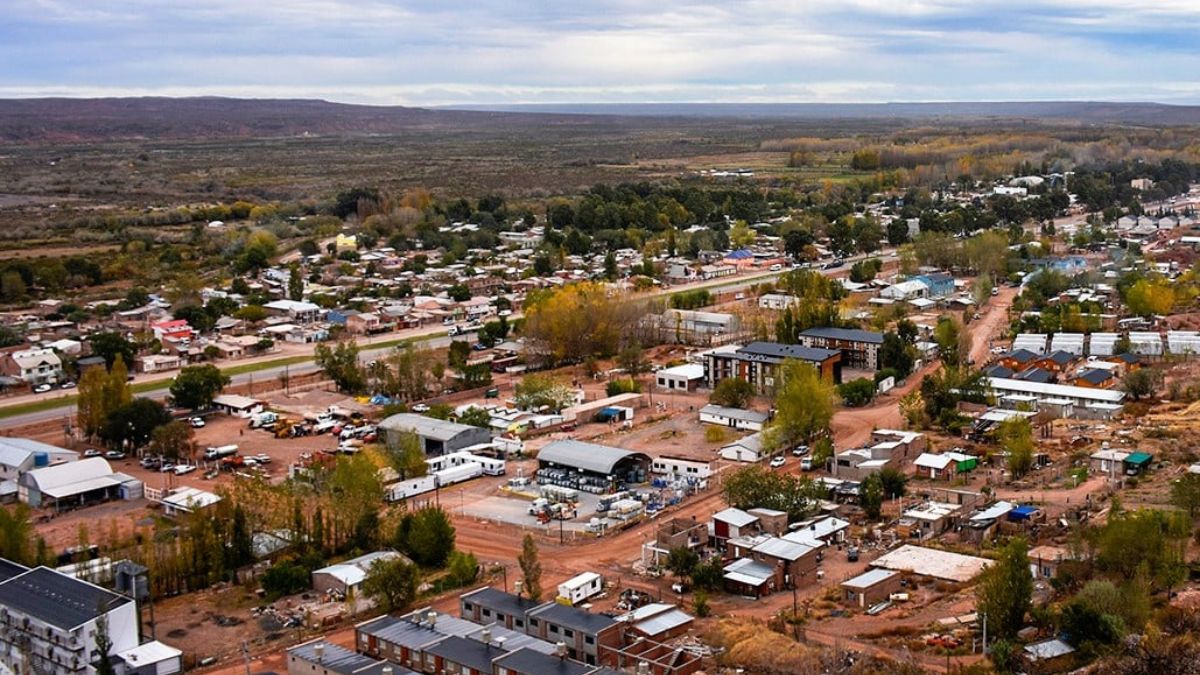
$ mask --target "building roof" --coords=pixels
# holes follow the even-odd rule
[[[108,461],[101,457],[93,457],[73,462],[31,470],[22,477],[23,484],[35,486],[39,491],[55,497],[73,493],[63,491],[86,482],[91,482],[98,478],[110,478],[114,473]]]
[[[190,511],[207,507],[222,501],[219,495],[192,487],[182,487],[163,499],[162,502],[175,508]]]
[[[1110,403],[1120,403],[1125,397],[1124,392],[1111,390],[1042,383],[1000,378],[986,378],[989,387],[1000,392],[1009,392],[1065,398],[1073,398]]]
[[[558,465],[572,467],[610,476],[621,461],[632,458],[649,461],[649,457],[643,453],[602,445],[568,439],[553,441],[540,450],[537,457],[540,462],[550,462]]]
[[[586,675],[593,672],[595,668],[576,661],[545,654],[528,648],[513,651],[497,659],[494,663],[506,671],[523,675]]]
[[[878,569],[872,569],[845,581],[841,585],[846,588],[857,590],[866,589],[897,576],[900,573],[892,570]]]
[[[758,411],[717,405],[715,404],[707,404],[699,411],[701,415],[709,415],[718,416],[741,421],[760,423],[766,422],[768,418],[767,413]]]
[[[731,563],[725,567],[723,576],[726,580],[749,585],[755,587],[760,586],[770,580],[774,575],[774,568],[768,565],[749,558],[741,558]]]
[[[1053,383],[1056,377],[1054,373],[1048,370],[1036,367],[1027,369],[1015,374],[1012,379],[1028,382],[1042,383],[1045,384]]]
[[[1003,357],[1009,359],[1010,359],[1022,364],[1032,361],[1040,357],[1039,354],[1030,350],[1022,348],[1018,348],[1011,351]]]
[[[760,431],[746,436],[723,446],[722,450],[729,448],[740,447],[751,451],[755,453],[760,453],[763,451],[764,433]]]
[[[4,582],[13,577],[28,571],[29,568],[12,561],[0,557],[0,583]]]
[[[360,624],[356,627],[357,631],[395,645],[413,648],[420,648],[450,635],[466,636],[480,629],[480,624],[438,613],[432,627],[425,617],[429,610],[425,608],[411,612],[403,617],[396,617],[388,615]]]
[[[906,571],[921,575],[959,582],[969,581],[992,563],[987,559],[912,545],[905,545],[882,556],[871,563],[872,566],[899,571]]]
[[[800,337],[809,337],[852,341],[876,344],[883,344],[883,334],[878,332],[855,329],[828,327],[817,327],[808,329],[800,333]]]
[[[1065,642],[1059,639],[1050,639],[1042,642],[1026,645],[1023,650],[1028,657],[1033,660],[1046,660],[1068,655],[1076,650]]]
[[[298,645],[287,650],[288,655],[312,664],[320,664],[323,670],[341,675],[354,675],[367,671],[381,662],[327,641],[323,637]],[[400,666],[394,666],[393,671],[394,675],[401,675],[406,672],[413,672]],[[317,654],[318,645],[323,650],[319,658]]]
[[[594,614],[584,610],[555,603],[548,603],[529,612],[528,617],[547,621],[550,623],[580,631],[586,634],[596,634],[616,624],[616,620],[611,617],[601,614]]]
[[[937,470],[943,470],[955,462],[951,457],[943,454],[934,454],[926,452],[918,456],[913,462],[914,466]]]
[[[1129,464],[1137,464],[1135,465],[1147,464],[1153,460],[1151,453],[1140,452],[1133,452],[1126,457],[1124,461]]]
[[[791,561],[795,561],[816,550],[817,546],[777,537],[772,537],[752,548],[753,552],[779,559]]]
[[[656,376],[663,376],[683,378],[689,380],[702,379],[704,376],[704,367],[700,364],[692,364],[690,363],[663,369],[657,371]]]
[[[440,441],[448,441],[465,432],[474,432],[478,427],[472,426],[412,413],[400,413],[388,417],[379,423],[378,428],[390,431],[410,431],[422,437]]]
[[[986,376],[1000,378],[1010,378],[1015,374],[1013,370],[1007,367],[997,363],[987,367],[983,371]]]
[[[835,350],[807,347],[800,345],[789,345],[780,343],[760,341],[754,341],[736,350],[735,356],[750,360],[781,361],[788,358],[820,363],[841,353]]]
[[[52,458],[57,457],[73,460],[78,458],[78,453],[73,451],[30,439],[20,438],[0,437],[0,465],[12,467],[17,467],[29,460],[31,456],[43,453]]]
[[[1090,368],[1078,374],[1076,379],[1085,381],[1095,385],[1100,385],[1114,378],[1111,371],[1100,368]]]
[[[492,673],[492,664],[493,660],[506,654],[508,650],[489,644],[459,636],[450,636],[423,649],[424,653],[441,657],[449,661],[477,671]]]
[[[38,567],[12,577],[0,584],[0,606],[8,607],[63,630],[72,630],[132,600],[90,583],[66,575],[45,567]]]
[[[168,660],[182,657],[182,651],[158,641],[153,640],[113,655],[122,660],[129,666],[129,670],[136,670],[149,664],[157,664]]]
[[[534,600],[490,587],[483,587],[462,595],[460,599],[504,615],[513,616],[521,616],[541,604]]]
[[[990,506],[972,515],[969,520],[978,522],[997,519],[1006,515],[1015,509],[1015,505],[1005,501],[998,501]]]
[[[362,583],[371,568],[376,562],[392,560],[403,557],[400,553],[393,551],[377,551],[353,559],[338,563],[313,571],[313,575],[323,574],[331,576],[346,586],[356,586]]]
[[[260,400],[241,395],[231,394],[222,394],[213,398],[213,404],[239,410],[246,410],[262,404]]]
[[[758,521],[757,517],[743,510],[732,507],[729,507],[713,515],[712,518],[736,527],[745,527]]]
[[[694,621],[694,618],[674,605],[667,603],[651,603],[621,616],[619,620],[627,622],[640,632],[652,638],[670,631],[687,625]]]

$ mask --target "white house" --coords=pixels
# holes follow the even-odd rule
[[[4,361],[6,374],[16,377],[32,385],[58,382],[63,376],[62,363],[60,357],[53,349],[45,348],[12,351]]]
[[[765,454],[762,432],[757,432],[726,445],[719,450],[719,454],[722,458],[730,461],[745,462],[751,463],[761,461]]]
[[[708,404],[699,411],[699,422],[744,430],[761,431],[770,417],[765,413],[751,410]]]

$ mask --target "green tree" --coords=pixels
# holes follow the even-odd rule
[[[375,602],[376,609],[386,613],[404,609],[417,598],[421,578],[419,568],[402,558],[395,558],[390,560],[377,560],[371,566],[362,584],[362,593]]]
[[[730,377],[720,380],[714,388],[710,396],[710,402],[717,405],[736,408],[744,408],[749,404],[755,393],[753,386],[743,379],[736,377]]]
[[[779,367],[779,378],[782,382],[777,382],[775,405],[777,411],[769,430],[769,447],[775,448],[811,440],[819,434],[827,431],[834,412],[836,391],[833,384],[824,380],[813,366],[801,361],[788,359]]]
[[[176,376],[170,386],[169,391],[176,404],[186,408],[195,410],[210,407],[214,398],[231,382],[230,377],[224,374],[215,365],[209,364],[184,367]]]
[[[33,565],[38,562],[34,543],[34,528],[30,521],[31,509],[27,504],[19,503],[14,507],[10,509],[0,509],[0,557],[24,565]]]
[[[117,357],[121,356],[126,364],[134,362],[137,352],[135,345],[118,334],[113,332],[95,333],[87,339],[94,355],[104,358],[107,368],[111,369]]]
[[[1187,472],[1172,483],[1170,497],[1172,504],[1189,515],[1194,520],[1200,512],[1200,474]]]
[[[913,347],[894,331],[887,331],[883,337],[883,342],[880,348],[879,359],[881,368],[890,368],[896,371],[897,380],[902,380],[911,374],[915,362],[914,351]]]
[[[610,251],[606,255],[604,261],[604,277],[610,281],[615,281],[618,277],[619,273],[614,253]]]
[[[457,369],[461,369],[465,367],[471,353],[471,349],[469,343],[463,340],[455,340],[450,343],[448,351],[448,365],[453,368]]]
[[[670,549],[667,559],[664,566],[674,574],[676,578],[682,581],[690,578],[691,574],[700,561],[699,555],[693,550],[686,546],[678,546]]]
[[[318,344],[314,351],[314,360],[317,364],[335,384],[339,390],[348,393],[360,393],[366,388],[366,374],[359,361],[359,348],[356,342],[351,340],[338,343],[335,347],[331,348],[326,344]]]
[[[93,653],[97,655],[93,660],[96,675],[116,675],[115,668],[111,660],[111,650],[113,646],[113,642],[110,632],[108,617],[107,613],[101,613],[95,623],[94,644],[95,649]],[[100,606],[95,609],[102,611],[106,607]]]
[[[1032,604],[1033,581],[1028,558],[1028,545],[1025,539],[1019,537],[1011,539],[1000,553],[1000,557],[982,573],[976,590],[977,600],[977,613],[986,614],[990,633],[999,639],[1013,640],[1023,626],[1025,617]]]
[[[859,505],[864,511],[868,519],[875,520],[880,517],[884,496],[884,490],[881,478],[878,473],[871,473],[860,482],[858,500]]]
[[[959,322],[951,317],[941,317],[934,330],[934,338],[938,346],[939,356],[944,364],[951,366],[961,366],[968,356],[969,342],[964,349],[964,338],[965,334]]]
[[[111,410],[106,395],[108,384],[108,374],[104,369],[97,367],[86,370],[78,382],[77,397],[77,423],[87,437],[93,437],[99,434],[104,425]]]
[[[385,446],[389,463],[402,479],[418,478],[426,475],[428,471],[428,465],[421,440],[415,433],[405,430],[399,431],[388,431],[385,436],[386,442]]]
[[[455,545],[455,529],[446,513],[440,507],[424,507],[408,515],[412,520],[408,527],[405,545],[405,553],[417,563],[426,567],[441,567],[445,565]]]
[[[304,290],[304,281],[298,264],[293,263],[289,267],[288,294],[290,298],[295,301],[299,301],[303,300]]]
[[[1122,378],[1121,387],[1132,399],[1139,400],[1153,396],[1158,388],[1161,375],[1156,369],[1146,367],[1128,371]]]
[[[172,421],[171,416],[159,402],[146,398],[137,398],[117,408],[110,413],[100,434],[101,438],[114,447],[120,447],[127,444],[135,450],[145,446],[151,439],[154,430]]]
[[[476,406],[471,406],[457,416],[458,423],[484,428],[490,428],[491,420],[491,416],[489,412],[483,408]]]
[[[480,567],[476,556],[471,553],[456,550],[451,553],[447,566],[447,576],[454,586],[464,586],[474,583],[478,576]]]
[[[1011,417],[1000,424],[997,435],[1004,450],[1008,453],[1007,465],[1013,479],[1020,479],[1032,469],[1034,457],[1034,442],[1031,424],[1027,418],[1019,417]]]
[[[871,379],[863,378],[856,379],[837,386],[837,391],[847,407],[859,407],[867,405],[874,397],[876,390],[876,385]]]
[[[194,458],[193,430],[186,422],[179,420],[174,420],[152,430],[148,451],[150,454],[176,460],[184,459],[189,460]]]
[[[884,496],[889,499],[893,499],[901,497],[906,494],[908,477],[905,473],[894,467],[886,467],[878,473],[883,490]]]
[[[575,390],[564,383],[550,376],[535,373],[527,375],[516,385],[514,393],[514,401],[518,408],[525,410],[534,410],[539,408],[546,407],[553,411],[558,412],[574,403],[575,397]]]
[[[522,550],[518,557],[518,564],[521,570],[523,578],[523,587],[524,595],[535,601],[540,600],[542,593],[541,585],[542,567],[536,542],[530,533],[525,533],[522,542]]]

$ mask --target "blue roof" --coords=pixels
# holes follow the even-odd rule
[[[733,251],[726,255],[725,258],[732,259],[748,259],[753,257],[753,254],[747,249],[739,249],[734,251]]]
[[[1028,519],[1038,511],[1037,507],[1029,506],[1018,506],[1008,513],[1011,520],[1021,520]]]

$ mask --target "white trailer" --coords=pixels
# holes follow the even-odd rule
[[[599,574],[592,572],[584,572],[564,582],[558,586],[558,601],[563,604],[576,605],[602,592],[603,588],[603,579]]]
[[[235,444],[227,445],[207,448],[204,455],[206,460],[213,460],[237,454],[239,446]]]
[[[392,502],[398,501],[433,491],[437,488],[437,478],[431,474],[422,477],[403,480],[385,486],[385,500]]]
[[[433,474],[437,481],[438,486],[442,487],[469,480],[479,476],[483,474],[483,467],[477,463],[472,462],[446,468]]]

